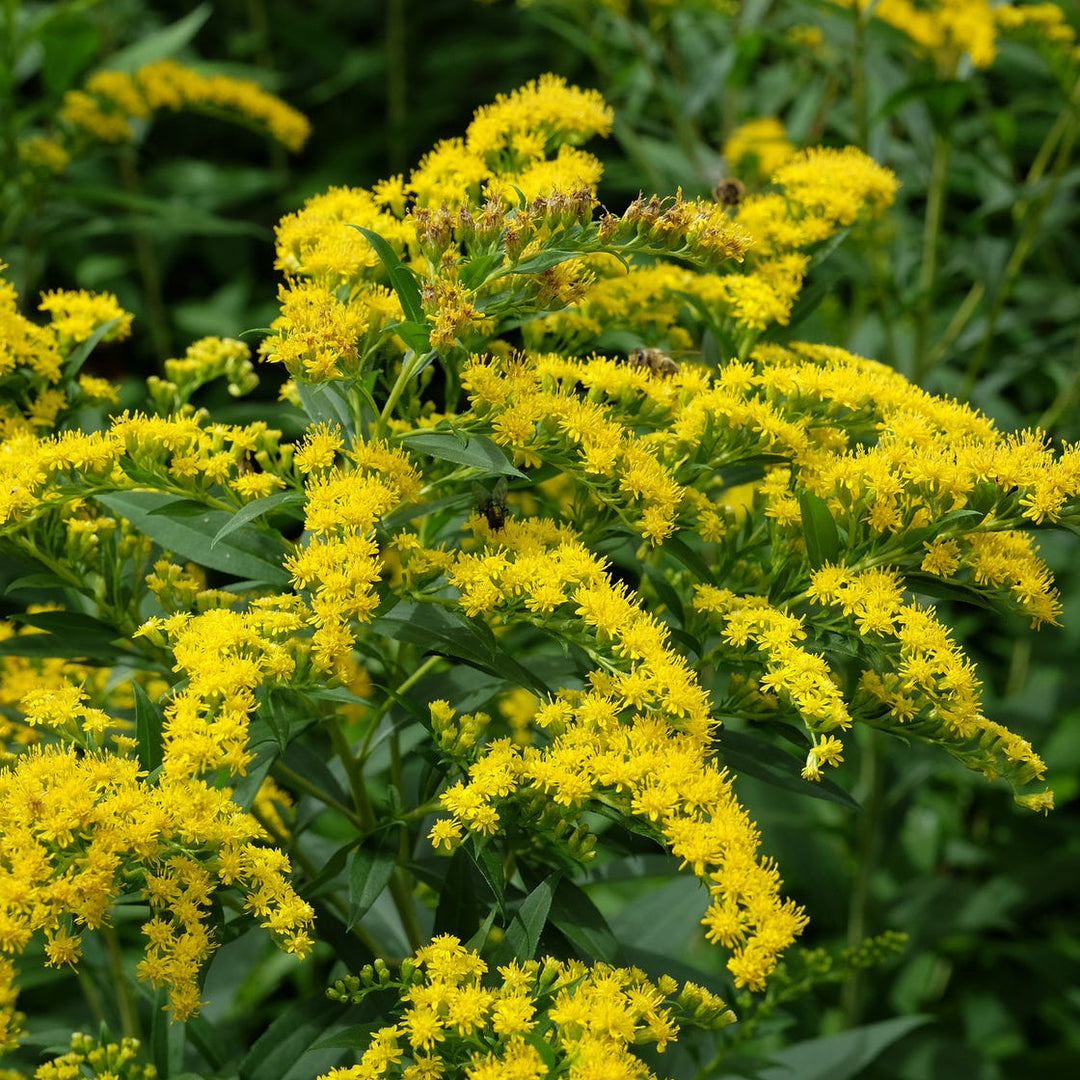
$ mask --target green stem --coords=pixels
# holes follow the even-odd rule
[[[290,787],[300,790],[343,815],[362,833],[368,833],[371,829],[363,819],[347,806],[330,796],[300,773],[294,770],[279,759],[274,765],[273,770],[274,774]]]
[[[863,733],[859,791],[862,813],[858,819],[855,845],[856,873],[849,904],[847,942],[850,947],[857,947],[867,936],[873,877],[876,869],[881,846],[885,807],[883,771],[877,736],[871,731]],[[854,971],[849,980],[844,983],[841,1000],[846,1027],[857,1026],[862,1009],[861,974]]]
[[[101,928],[102,938],[106,948],[111,976],[111,984],[115,993],[122,1034],[126,1037],[140,1039],[141,1029],[132,995],[129,981],[125,974],[122,954],[116,929],[112,926],[106,925]]]
[[[332,721],[330,727],[331,739],[348,776],[353,797],[362,820],[371,823],[364,828],[365,833],[370,831],[376,826],[376,816],[367,792],[358,755],[354,754],[346,739],[340,724]],[[400,864],[394,870],[390,882],[391,897],[398,912],[406,938],[414,951],[424,942],[415,914],[410,877]],[[403,827],[399,859],[407,860],[409,856],[408,843],[408,831]],[[400,752],[398,752],[398,767],[400,770]]]
[[[1048,133],[1034,159],[1025,180],[1026,185],[1030,188],[1042,178],[1059,144],[1066,140],[1072,127],[1076,125],[1076,108],[1080,101],[1080,79],[1078,79],[1069,96],[1066,106],[1058,115],[1051,129]],[[1020,204],[1024,211],[1031,200],[1030,196]]]
[[[410,822],[422,819],[430,814],[437,812],[442,807],[442,803],[437,799],[435,799],[417,806],[410,810],[401,814],[399,820],[403,822]]]
[[[924,370],[928,373],[936,368],[943,360],[981,303],[986,291],[985,282],[977,281],[971,287],[949,322],[938,341],[928,353],[926,357]]]
[[[418,682],[442,660],[440,656],[430,656],[408,677],[400,683],[396,690],[388,694],[382,703],[373,712],[368,724],[368,728],[360,748],[355,755],[361,766],[366,760],[371,740],[379,726],[381,719],[397,700]]]
[[[914,354],[912,360],[912,380],[919,385],[929,372],[927,340],[932,316],[937,273],[937,257],[946,199],[949,160],[951,149],[949,141],[939,133],[935,133],[931,173],[928,187],[926,213],[924,224],[922,259],[918,281]]]
[[[376,438],[384,435],[387,429],[390,418],[402,394],[416,372],[430,356],[434,355],[435,349],[421,357],[410,349],[402,361],[401,368],[390,392],[376,424],[374,434]]]
[[[402,923],[402,927],[411,948],[414,952],[424,943],[424,936],[421,930],[416,916],[412,885],[412,876],[399,864],[394,869],[390,882],[391,896]],[[408,831],[402,828],[402,846],[404,854],[399,853],[399,858],[407,859],[409,855],[407,839]]]
[[[346,737],[341,723],[337,717],[331,717],[328,726],[330,737],[336,753],[344,768],[349,782],[351,792],[364,832],[370,832],[376,827],[377,819],[367,791],[359,759],[352,749]]]
[[[414,952],[423,942],[421,931],[416,917],[412,876],[405,868],[412,855],[410,830],[403,823],[400,830],[398,862],[390,882],[391,894],[402,920],[403,928]],[[402,805],[406,804],[402,758],[399,735],[395,729],[390,738],[391,762],[391,781],[398,791]]]

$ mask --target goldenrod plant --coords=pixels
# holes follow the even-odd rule
[[[583,144],[610,131],[614,115],[601,96],[547,74],[479,109],[462,137],[443,140],[408,175],[316,195],[278,225],[279,312],[255,351],[289,373],[278,406],[253,423],[225,423],[194,401],[212,379],[244,396],[258,381],[246,343],[204,337],[148,380],[139,403],[121,409],[107,379],[79,375],[90,352],[129,330],[115,297],[53,290],[40,299],[48,323],[21,314],[11,285],[1,291],[0,541],[9,609],[1,640],[0,967],[4,1046],[35,1038],[49,1018],[19,1011],[19,985],[65,985],[76,971],[99,1038],[82,1034],[38,1076],[171,1073],[280,1075],[313,1046],[327,1078],[664,1076],[665,1054],[694,1028],[720,1032],[756,1007],[885,960],[903,944],[891,934],[835,956],[784,960],[814,914],[791,895],[739,793],[742,764],[789,788],[851,804],[836,772],[860,730],[943,751],[1035,812],[1053,808],[1043,761],[1025,738],[984,713],[978,672],[935,600],[955,595],[1038,626],[1058,623],[1062,605],[1035,538],[1040,527],[1080,525],[1080,446],[1055,446],[1037,429],[1009,434],[969,404],[928,393],[892,369],[833,344],[776,340],[811,262],[888,209],[898,180],[856,147],[785,154],[764,189],[739,200],[643,194],[617,213],[597,201],[602,165]],[[588,889],[634,858],[701,883],[686,933],[722,958],[708,985],[615,934]],[[231,1048],[213,1018],[260,991],[231,983],[236,1002],[215,1000],[223,955],[254,956],[261,938],[330,976],[330,997],[305,996],[251,1047]],[[719,1075],[725,1043],[714,1043],[698,1075]]]

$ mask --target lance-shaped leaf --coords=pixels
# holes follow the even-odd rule
[[[373,631],[396,640],[416,644],[433,653],[454,657],[490,673],[503,677],[513,685],[527,687],[544,696],[551,690],[529,670],[511,656],[486,626],[434,604],[402,601],[370,623]]]
[[[808,556],[811,566],[816,570],[826,562],[835,561],[838,557],[840,546],[838,530],[825,500],[812,493],[804,491],[799,494],[802,522]]]
[[[288,585],[290,578],[282,564],[288,549],[283,542],[259,531],[250,524],[242,527],[215,544],[214,540],[234,515],[227,511],[205,509],[197,515],[192,515],[192,501],[179,496],[153,491],[123,491],[98,495],[94,497],[110,511],[128,520],[134,527],[164,548],[182,558],[235,576],[278,586]]]
[[[502,448],[488,437],[481,435],[463,436],[453,432],[424,432],[417,434],[404,436],[403,440],[408,449],[437,458],[474,467],[487,473],[525,478],[524,474],[510,462]]]

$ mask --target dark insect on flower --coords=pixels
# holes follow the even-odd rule
[[[738,178],[731,177],[720,180],[713,190],[713,196],[718,203],[727,208],[735,208],[740,204],[745,192],[745,186]]]
[[[490,529],[494,531],[500,531],[505,524],[507,507],[506,499],[508,487],[506,476],[502,476],[497,481],[493,489],[489,492],[479,484],[474,482],[472,486],[477,500],[477,509],[486,519]]]
[[[627,360],[629,367],[637,369],[644,368],[654,374],[668,377],[679,373],[680,369],[678,364],[666,353],[656,347],[641,347],[629,353]]]

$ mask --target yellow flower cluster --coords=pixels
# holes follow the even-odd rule
[[[495,440],[512,450],[516,459],[527,463],[556,458],[572,461],[591,478],[591,497],[601,504],[631,512],[640,523],[641,534],[657,544],[671,533],[684,490],[658,460],[653,444],[638,437],[632,413],[620,412],[578,396],[573,387],[582,376],[599,391],[630,396],[650,381],[647,374],[614,362],[597,359],[587,366],[555,355],[531,356],[529,364],[493,360],[471,362],[462,373],[462,385],[469,392],[474,411],[485,419]],[[673,379],[666,393],[673,394],[678,383]]]
[[[568,87],[564,79],[549,72],[506,95],[498,94],[495,103],[479,108],[466,131],[465,146],[470,153],[490,161],[504,155],[516,164],[535,161],[561,145],[576,145],[595,135],[606,136],[610,131],[614,115],[598,91]],[[510,171],[502,167],[499,172]]]
[[[899,730],[911,731],[936,744],[991,780],[1003,777],[1016,789],[1043,777],[1046,767],[1027,741],[982,715],[979,700],[980,685],[972,663],[951,639],[948,629],[939,622],[933,609],[905,599],[902,580],[896,572],[882,568],[858,571],[827,563],[814,574],[807,596],[820,603],[839,607],[849,622],[848,634],[882,640],[881,660],[875,669],[863,671],[859,687],[876,702],[886,705]],[[1027,804],[1048,810],[1052,805],[1052,791],[1026,796]],[[887,671],[886,659],[894,666]]]
[[[20,160],[32,169],[41,170],[53,174],[63,173],[70,162],[70,154],[58,140],[38,134],[29,136],[19,141],[18,148]]]
[[[711,742],[715,727],[707,695],[688,664],[670,645],[665,629],[624,588],[613,583],[595,555],[548,521],[505,522],[498,548],[475,554],[458,553],[447,575],[466,612],[510,621],[522,610],[559,623],[564,634],[579,633],[607,658],[582,691],[565,691],[539,708],[532,722],[548,734],[546,745],[515,746],[509,739],[496,740],[470,756],[467,779],[448,788],[440,799],[453,818],[432,828],[432,841],[453,848],[466,830],[489,836],[498,831],[502,812],[530,815],[531,793],[540,792],[558,806],[583,810],[593,802],[614,806],[647,822],[678,859],[709,886],[710,903],[703,920],[709,938],[733,952],[728,964],[737,984],[760,988],[780,953],[800,931],[806,919],[799,908],[779,897],[779,877],[770,862],[757,858],[758,833],[735,798],[730,779],[714,759]]]
[[[194,616],[184,610],[164,619],[152,618],[136,633],[147,638],[163,635],[168,639],[179,670],[187,675],[185,686],[170,697],[165,711],[163,775],[172,778],[210,776],[221,768],[234,775],[242,775],[251,759],[248,741],[249,716],[256,707],[255,689],[266,684],[288,683],[307,650],[298,633],[307,625],[308,611],[295,595],[278,595],[253,599],[244,612],[215,607]]]
[[[118,340],[129,336],[132,316],[121,308],[112,293],[93,294],[85,291],[55,290],[43,294],[39,309],[49,313],[51,322],[41,327],[20,313],[15,288],[0,276],[0,387],[4,391],[0,405],[0,442],[15,436],[52,428],[63,410],[71,406],[61,386],[63,361],[74,346],[87,340],[105,325],[112,324],[103,336],[105,340]],[[85,384],[88,396],[110,396],[111,390],[103,393],[98,381]],[[0,262],[0,273],[6,268]]]
[[[593,222],[600,163],[575,144],[610,128],[611,112],[594,91],[583,91],[550,74],[478,111],[464,138],[440,142],[406,178],[396,177],[367,190],[336,188],[309,200],[300,211],[284,218],[277,229],[277,266],[287,276],[280,292],[281,313],[261,347],[262,356],[285,363],[292,376],[312,382],[362,373],[380,348],[399,354],[416,344],[411,337],[393,338],[393,323],[406,321],[397,296],[385,287],[396,283],[361,229],[376,231],[417,279],[423,326],[412,311],[409,325],[426,332],[425,344],[442,354],[498,333],[501,310],[511,318],[525,306],[555,311],[581,299],[595,271],[589,251],[649,251],[708,265],[741,259],[751,240],[720,206],[701,200],[639,198],[619,217],[607,213]]]
[[[437,1080],[463,1074],[472,1080],[535,1080],[556,1074],[574,1078],[603,1077],[607,1080],[644,1080],[654,1075],[631,1048],[651,1044],[660,1052],[678,1036],[680,1023],[718,1030],[736,1019],[722,1000],[700,986],[663,976],[654,982],[638,969],[547,958],[506,964],[497,968],[499,982],[489,986],[487,962],[450,935],[440,935],[403,964],[401,982],[391,981],[384,970],[386,987],[400,987],[401,1020],[376,1031],[357,1065],[330,1069],[319,1080]],[[370,991],[355,976],[337,983],[330,995],[340,1000],[361,999]]]
[[[746,121],[734,130],[723,144],[722,152],[730,172],[741,177],[749,170],[766,180],[796,152],[796,148],[789,140],[783,123],[776,117],[766,117]]]
[[[156,1080],[157,1072],[154,1066],[140,1062],[140,1040],[132,1038],[124,1038],[118,1043],[103,1043],[88,1035],[77,1032],[72,1035],[70,1043],[71,1050],[38,1067],[35,1073],[35,1080],[78,1080],[81,1076],[95,1080]]]
[[[139,977],[168,988],[174,1016],[186,1019],[199,1005],[198,975],[217,945],[207,925],[211,895],[217,888],[235,886],[244,896],[245,905],[283,941],[285,948],[302,956],[310,946],[311,910],[287,884],[288,862],[279,852],[259,846],[261,828],[231,800],[229,790],[215,790],[191,778],[162,778],[154,785],[143,781],[137,761],[112,753],[77,753],[73,748],[54,745],[30,748],[0,772],[0,833],[5,838],[0,863],[0,949],[7,967],[28,945],[34,933],[44,933],[47,962],[55,967],[79,962],[82,929],[106,925],[113,900],[139,881],[153,913],[143,928],[149,941]],[[62,691],[56,700],[41,692],[30,708],[47,716],[64,707],[70,696]],[[10,1002],[3,1019],[11,1028]]]
[[[592,261],[589,271],[598,278],[575,305],[528,326],[525,340],[537,346],[553,337],[563,349],[581,350],[589,347],[614,320],[633,328],[643,341],[678,350],[690,343],[675,321],[691,296],[715,316],[716,325],[732,331],[731,351],[744,352],[744,343],[772,324],[785,325],[803,284],[810,258],[804,252],[860,218],[880,215],[892,202],[898,185],[894,175],[852,146],[839,150],[820,148],[797,152],[784,141],[785,151],[769,157],[772,182],[782,190],[748,195],[742,201],[733,220],[748,237],[745,268],[729,273],[701,273],[670,263],[626,267],[610,259]],[[731,153],[747,154],[736,145]]]
[[[764,672],[758,683],[761,690],[786,697],[794,705],[810,731],[817,733],[849,728],[852,720],[834,676],[823,657],[798,644],[807,638],[803,617],[790,614],[769,604],[764,597],[738,596],[729,590],[701,584],[697,590],[695,605],[699,610],[717,613],[724,618],[722,635],[725,642],[737,650],[752,649],[759,653]]]
[[[317,415],[295,443],[263,424],[214,424],[189,399],[214,377],[242,394],[255,383],[246,346],[223,338],[202,338],[147,384],[157,415],[122,413],[90,433],[60,428],[65,361],[108,322],[117,335],[128,326],[113,297],[46,293],[47,328],[19,316],[12,288],[0,282],[0,380],[35,388],[0,417],[0,536],[80,595],[69,618],[115,629],[125,652],[119,670],[64,669],[40,654],[0,664],[0,836],[0,1043],[15,1029],[14,963],[38,934],[51,964],[75,964],[83,928],[104,925],[120,892],[140,889],[150,908],[140,978],[167,987],[176,1017],[199,1007],[198,977],[216,947],[209,913],[225,889],[290,952],[309,950],[312,910],[289,884],[290,863],[263,831],[286,837],[288,793],[253,776],[240,804],[226,785],[253,766],[251,724],[262,708],[295,698],[330,720],[356,809],[323,792],[330,812],[374,835],[386,819],[366,784],[381,783],[374,736],[395,729],[386,772],[402,793],[400,719],[427,705],[441,785],[394,822],[407,830],[441,806],[428,838],[437,849],[487,845],[526,868],[587,862],[595,853],[592,813],[631,822],[702,882],[705,938],[726,948],[735,985],[759,990],[805,923],[732,787],[718,717],[793,719],[807,730],[806,780],[843,761],[843,733],[857,722],[937,743],[969,767],[1022,789],[1045,771],[1028,742],[983,716],[974,667],[924,597],[948,586],[1053,623],[1061,606],[1029,527],[1080,522],[1080,445],[1053,452],[1038,431],[1005,437],[977,410],[921,391],[894,371],[834,347],[754,344],[762,328],[785,321],[808,268],[808,248],[891,201],[896,178],[853,149],[789,153],[771,168],[776,190],[747,197],[736,212],[716,203],[641,195],[621,216],[595,211],[599,165],[577,145],[612,122],[601,98],[548,75],[479,111],[464,138],[441,143],[409,176],[317,196],[278,227],[281,313],[259,351],[294,377],[288,398]],[[545,960],[504,966],[497,985],[478,955],[440,937],[403,968],[401,1021],[377,1031],[360,1064],[332,1077],[433,1077],[464,1069],[475,1079],[546,1075],[649,1076],[630,1046],[675,1038],[681,1010],[727,1022],[723,1002],[621,969]],[[217,537],[184,524],[190,503],[273,545],[267,580],[207,588]],[[126,121],[191,97],[168,65],[151,77],[101,73],[89,85],[102,116]],[[630,356],[580,355],[606,340],[695,348],[705,325],[724,343],[717,369],[629,345]],[[499,678],[483,699],[425,693],[455,655]],[[535,674],[515,656],[542,632],[567,646],[549,669]],[[163,713],[160,745],[145,745],[146,703],[134,687],[122,702],[114,683],[145,686]],[[389,888],[410,933],[408,875],[397,868]],[[303,535],[288,542],[276,525],[303,500]],[[91,378],[81,392],[108,401],[111,387]],[[1038,810],[1053,800],[1042,791],[1017,797]]]
[[[932,396],[888,368],[835,348],[798,344],[759,347],[747,363],[726,363],[712,380],[690,365],[662,379],[607,357],[573,360],[547,354],[473,361],[462,374],[476,420],[523,465],[556,465],[562,478],[541,496],[571,509],[585,539],[621,521],[655,543],[684,529],[716,544],[715,564],[740,567],[743,584],[736,590],[699,589],[697,610],[721,615],[724,646],[715,663],[747,672],[756,698],[735,697],[732,709],[759,711],[771,701],[792,709],[813,738],[804,773],[809,780],[843,759],[837,734],[853,720],[883,724],[880,696],[871,701],[833,669],[817,625],[825,621],[806,607],[808,576],[793,578],[786,602],[766,604],[759,593],[782,568],[806,560],[804,495],[819,499],[852,567],[881,567],[860,580],[891,583],[885,608],[861,601],[850,606],[848,624],[828,624],[856,645],[866,634],[893,634],[900,611],[912,621],[919,606],[903,595],[909,577],[913,593],[942,577],[1030,615],[1034,625],[1055,621],[1061,606],[1050,574],[1022,523],[1072,519],[1080,489],[1080,447],[1053,453],[1038,432],[1002,437],[989,419],[964,404]],[[1027,745],[983,718],[969,660],[952,644],[929,672],[916,713],[889,713],[910,732],[940,743],[972,767],[1021,787],[1043,771]],[[478,514],[469,524],[494,550],[468,557],[427,551],[414,564],[436,574],[448,570],[468,614],[489,616],[523,588],[526,609],[542,619],[554,616],[573,570],[519,570],[509,554],[523,527],[510,518],[496,530]],[[747,562],[738,508],[727,504],[726,464],[765,455],[785,460],[766,469],[750,500],[762,562]],[[473,828],[495,829],[486,799],[457,807]],[[633,486],[623,474],[646,454],[658,487]],[[499,748],[500,768],[520,776],[526,758],[507,745]],[[903,643],[897,638],[894,666],[901,671]],[[407,580],[419,583],[410,558],[405,559]]]
[[[67,91],[60,114],[61,121],[76,132],[105,142],[127,142],[134,137],[133,120],[144,120],[160,109],[175,111],[193,110],[227,117],[265,132],[291,150],[298,151],[307,139],[311,127],[304,116],[252,80],[221,74],[205,75],[174,60],[162,59],[139,67],[132,73],[104,70],[91,76],[83,90]]]
[[[933,57],[942,71],[954,71],[960,56],[967,55],[975,67],[987,68],[995,61],[997,30],[1012,31],[1024,26],[1031,26],[1046,32],[1050,41],[1070,45],[1075,38],[1060,7],[1052,3],[1024,4],[996,4],[989,0],[935,0],[927,5],[908,0],[842,0],[832,0],[845,7],[857,6],[902,31],[918,46]]]
[[[308,592],[314,663],[319,670],[346,674],[354,642],[351,621],[368,621],[379,601],[374,588],[383,571],[375,534],[376,523],[393,508],[414,498],[420,487],[419,476],[405,452],[382,443],[356,443],[346,454],[349,470],[332,464],[342,442],[327,428],[314,429],[297,455],[297,465],[309,474],[306,490],[305,524],[310,535],[306,545],[285,561],[297,589]]]
[[[852,225],[862,214],[872,216],[882,213],[892,202],[899,185],[894,173],[876,163],[855,146],[839,149],[820,147],[801,151],[787,159],[771,176],[772,183],[782,188],[782,192],[747,196],[738,209],[737,220],[754,238],[754,254],[759,258],[806,247],[826,239],[842,228]]]
[[[241,341],[209,335],[189,345],[183,357],[165,360],[165,380],[153,375],[146,380],[152,400],[162,415],[178,411],[201,386],[219,377],[226,377],[228,391],[233,396],[242,396],[252,391],[259,382],[251,364],[249,347]]]
[[[123,413],[103,432],[68,431],[41,438],[20,431],[0,442],[0,527],[30,523],[81,494],[87,483],[103,484],[110,488],[142,487],[153,476],[170,491],[207,497],[210,489],[219,484],[233,490],[235,504],[280,486],[279,473],[288,471],[292,449],[279,446],[280,434],[258,421],[243,427],[220,424],[206,425],[189,408],[169,418]],[[275,469],[265,484],[260,478]]]

